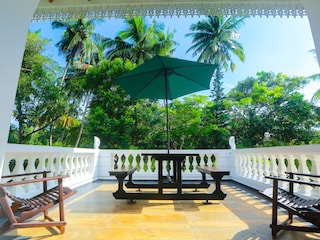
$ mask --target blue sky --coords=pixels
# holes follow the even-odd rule
[[[227,92],[239,82],[249,76],[253,76],[260,71],[271,71],[275,73],[284,73],[290,76],[309,76],[320,72],[319,67],[314,55],[308,51],[315,49],[307,17],[302,18],[272,17],[253,17],[245,20],[245,25],[239,29],[240,37],[239,42],[243,45],[246,56],[245,62],[240,62],[235,58],[237,69],[233,72],[226,72],[224,80],[224,87]],[[181,17],[156,18],[156,20],[165,24],[171,31],[176,30],[175,39],[179,44],[174,55],[175,57],[193,60],[191,53],[186,54],[186,50],[191,46],[191,38],[185,38],[185,34],[189,32],[189,28],[191,24],[203,19],[203,17],[187,17],[189,18]],[[52,40],[53,44],[57,43],[60,39],[61,35],[61,31],[51,29],[51,22],[32,22],[29,29],[33,31],[41,29],[41,35]],[[114,37],[123,26],[123,20],[105,19],[105,22],[97,25],[96,31],[107,37]],[[315,90],[319,88],[319,82],[311,82],[303,92],[309,100]],[[63,59],[58,57],[56,49],[54,46],[48,52],[58,60],[58,62],[64,65]],[[149,17],[147,21],[151,21]],[[207,92],[202,93],[207,94]]]

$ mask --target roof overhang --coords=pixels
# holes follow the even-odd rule
[[[67,19],[81,17],[95,18],[99,17],[114,18],[126,18],[137,15],[153,17],[162,16],[190,16],[213,15],[267,16],[295,16],[304,16],[306,15],[302,0],[201,0],[199,1],[165,0],[81,0],[41,0],[35,14],[33,20],[52,20]]]

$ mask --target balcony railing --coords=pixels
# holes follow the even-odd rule
[[[233,179],[246,185],[259,189],[265,187],[265,184],[270,184],[270,181],[264,178],[265,175],[273,175],[281,177],[285,177],[287,172],[295,172],[320,175],[320,145],[303,145],[299,146],[277,147],[246,149],[242,149],[236,150],[234,155],[236,173],[233,175]],[[296,191],[302,194],[319,196],[319,188],[313,189],[306,186],[295,186],[297,187]],[[307,177],[300,177],[301,180],[319,182],[319,179],[305,178]],[[285,183],[281,182],[281,187],[286,188],[287,186]]]
[[[157,175],[157,166],[154,159],[150,157],[142,156],[142,153],[166,153],[166,150],[139,150],[91,149],[52,147],[8,144],[3,165],[2,175],[18,174],[22,173],[40,171],[50,171],[49,175],[54,176],[62,174],[66,174],[71,176],[63,183],[67,186],[76,187],[99,179],[104,180],[114,180],[114,177],[110,176],[108,171],[112,169],[117,165],[118,167],[134,165],[138,167],[138,171],[134,175],[134,179],[155,179]],[[171,150],[170,153],[198,153],[201,157],[188,157],[185,162],[183,168],[183,178],[189,180],[201,178],[201,175],[194,169],[198,165],[207,165],[230,171],[230,176],[224,178],[236,181],[259,190],[265,189],[271,183],[263,177],[269,175],[285,176],[286,171],[306,173],[320,174],[320,145],[304,145],[306,146],[276,147],[247,149],[203,150],[199,149],[195,150]],[[41,186],[35,185],[24,188],[10,190],[28,194]],[[320,193],[311,188],[299,187],[298,191],[303,194],[314,195]],[[314,179],[303,179],[309,181],[319,181]]]

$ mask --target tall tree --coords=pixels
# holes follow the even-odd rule
[[[219,65],[215,72],[215,76],[213,84],[212,96],[214,101],[220,102],[223,98],[223,92],[222,83],[223,73],[221,72],[222,68],[227,71],[230,67],[231,71],[235,70],[236,66],[232,58],[232,54],[244,62],[245,56],[242,45],[237,40],[240,36],[237,31],[244,23],[245,17],[238,17],[212,16],[208,16],[207,19],[203,20],[191,25],[190,28],[191,32],[186,34],[186,37],[192,37],[192,46],[186,52],[193,52],[192,55],[194,57],[198,56],[198,61]]]
[[[70,66],[76,58],[82,63],[90,64],[94,61],[97,50],[96,46],[92,40],[92,36],[94,35],[95,23],[98,20],[92,19],[88,20],[81,18],[77,20],[59,21],[53,21],[52,24],[53,29],[64,29],[61,40],[56,44],[60,53],[64,55],[66,59],[66,64],[61,80],[61,84],[63,84],[65,80],[68,70]]]
[[[107,53],[107,58],[113,59],[119,57],[123,59],[129,59],[136,64],[140,64],[156,55],[168,56],[172,54],[174,50],[173,47],[178,44],[173,40],[174,33],[168,31],[164,34],[164,24],[157,23],[154,19],[150,25],[146,23],[144,18],[140,17],[134,17],[131,19],[126,19],[125,22],[126,26],[124,30],[120,31],[115,39],[108,39],[107,45],[110,49]]]
[[[136,66],[129,61],[123,61],[120,59],[114,59],[113,61],[105,60],[98,66],[89,68],[86,77],[87,79],[85,88],[92,93],[92,100],[90,104],[89,113],[86,119],[86,129],[84,129],[85,133],[90,139],[92,141],[93,136],[98,136],[101,140],[101,147],[110,148],[128,148],[130,145],[130,132],[132,131],[133,121],[131,118],[129,113],[133,103],[128,97],[126,92],[112,81],[112,79],[134,68]]]
[[[245,147],[252,147],[266,145],[289,145],[306,144],[310,143],[316,139],[316,128],[319,120],[318,113],[319,110],[306,101],[303,96],[299,91],[306,85],[307,81],[304,77],[293,77],[291,78],[284,74],[278,74],[263,72],[258,72],[255,78],[251,77],[239,82],[235,88],[228,93],[229,100],[233,101],[230,115],[233,123],[232,130],[233,134],[239,139],[239,145]],[[271,137],[266,143],[264,136],[267,131]]]
[[[35,133],[41,131],[49,131],[49,138],[53,140],[53,130],[56,122],[63,114],[67,104],[64,97],[64,93],[60,91],[59,87],[57,86],[56,73],[59,69],[56,63],[43,54],[45,50],[51,42],[47,39],[40,38],[40,31],[34,33],[30,31],[28,34],[21,70],[15,101],[13,116],[17,122],[18,128],[19,143],[27,143]],[[47,144],[52,145],[52,141],[47,139]]]

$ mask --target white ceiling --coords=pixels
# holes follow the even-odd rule
[[[306,15],[302,0],[202,0],[198,1],[166,0],[52,0],[51,4],[48,0],[40,0],[38,8],[34,16],[34,20],[57,19],[64,19],[82,16],[87,17],[99,17],[120,18],[131,17],[132,15],[153,16],[180,16],[203,15],[238,15],[261,16],[302,16]]]

